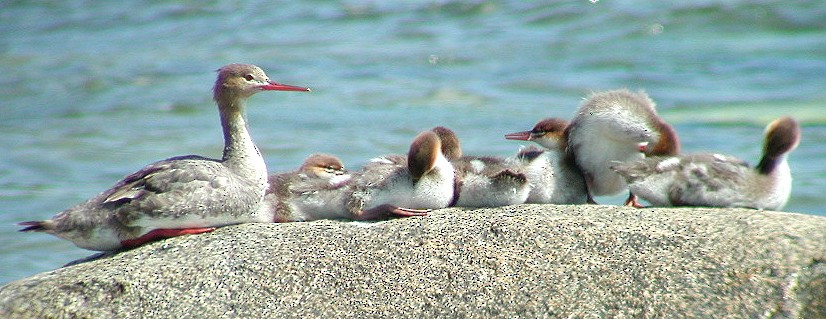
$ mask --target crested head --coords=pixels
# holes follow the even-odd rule
[[[436,126],[432,130],[439,138],[441,142],[441,150],[442,152],[448,160],[455,160],[459,158],[463,155],[461,147],[460,142],[456,134],[450,129],[443,126]]]
[[[566,129],[569,124],[567,121],[557,118],[546,118],[537,123],[531,131],[531,140],[549,149],[558,149],[564,145]]]
[[[279,84],[271,81],[262,69],[257,66],[249,64],[230,64],[217,69],[218,75],[213,90],[213,97],[216,102],[230,102],[247,98],[258,92],[266,90],[297,91],[309,91],[308,88]]]
[[[549,148],[555,148],[558,141],[562,139],[568,126],[568,122],[562,119],[556,118],[547,118],[542,120],[541,120],[529,131],[525,131],[506,134],[504,138],[511,140],[516,140],[533,141]],[[554,145],[544,145],[551,142]]]
[[[299,171],[319,177],[325,177],[329,178],[338,175],[342,175],[346,173],[343,163],[335,156],[327,154],[312,154],[305,160],[299,169]]]
[[[801,133],[799,125],[792,117],[782,117],[771,122],[765,130],[764,156],[777,157],[781,156],[795,149],[799,144],[801,137]]]
[[[442,144],[440,139],[436,133],[432,131],[425,131],[418,135],[411,144],[408,154],[408,168],[415,181],[429,172],[433,169],[438,158],[441,153]]]
[[[218,101],[228,97],[242,98],[246,98],[260,91],[259,87],[269,83],[269,79],[262,69],[254,65],[246,64],[230,64],[217,69],[218,75],[213,89],[214,99]]]
[[[561,134],[569,124],[566,120],[558,118],[545,118],[537,123],[533,128],[531,132],[536,133],[548,133]]]

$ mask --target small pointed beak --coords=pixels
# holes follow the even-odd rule
[[[531,131],[522,131],[524,132],[519,132],[507,134],[505,136],[506,139],[511,140],[520,140],[527,141],[531,140],[531,135],[532,137]]]
[[[312,90],[308,89],[310,88],[289,85],[276,83],[274,82],[269,82],[269,84],[264,85],[260,87],[262,90],[267,90],[290,91],[303,91],[307,92]]]

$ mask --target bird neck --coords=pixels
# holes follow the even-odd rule
[[[243,176],[250,178],[257,177],[261,183],[266,183],[267,173],[265,162],[260,152],[253,142],[248,130],[245,118],[243,101],[236,101],[219,106],[221,121],[225,143],[223,154],[222,162],[229,168]]]
[[[777,156],[770,156],[764,155],[756,167],[756,169],[760,174],[765,175],[770,175],[784,170],[788,166],[785,155]]]

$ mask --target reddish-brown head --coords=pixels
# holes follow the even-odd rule
[[[681,148],[679,139],[675,129],[664,121],[662,120],[658,120],[655,127],[659,133],[659,137],[657,141],[654,145],[648,145],[641,147],[641,151],[647,156],[672,156],[679,155]]]
[[[335,175],[342,175],[346,173],[343,163],[335,156],[327,154],[312,154],[305,160],[299,169],[299,171],[319,177],[331,177]]]
[[[442,147],[441,141],[437,134],[432,131],[425,131],[418,135],[411,144],[408,154],[408,168],[413,178],[414,182],[432,170],[436,163]]]
[[[555,118],[546,118],[537,123],[532,130],[507,134],[505,136],[506,139],[515,140],[533,141],[549,149],[557,149],[564,146],[565,140],[565,132],[569,123],[563,119]]]
[[[452,161],[460,158],[463,154],[461,147],[460,142],[456,134],[450,129],[443,126],[436,126],[432,130],[439,138],[441,142],[441,150],[447,159]]]
[[[215,101],[231,101],[246,98],[258,92],[266,90],[291,91],[311,91],[308,88],[276,83],[270,80],[261,68],[250,64],[229,64],[217,70],[218,76],[213,91]]]

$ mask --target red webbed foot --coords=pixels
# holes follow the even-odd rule
[[[372,220],[381,218],[394,216],[401,217],[426,216],[431,210],[427,210],[404,208],[389,204],[383,204],[372,208],[360,211],[355,218],[361,220]]]
[[[391,211],[391,213],[397,216],[403,217],[422,216],[426,216],[432,210],[426,209],[414,209],[399,207],[394,207],[396,208]]]
[[[635,194],[631,193],[630,193],[624,204],[625,206],[637,208],[644,208],[647,207],[641,204],[640,205],[638,198]]]

